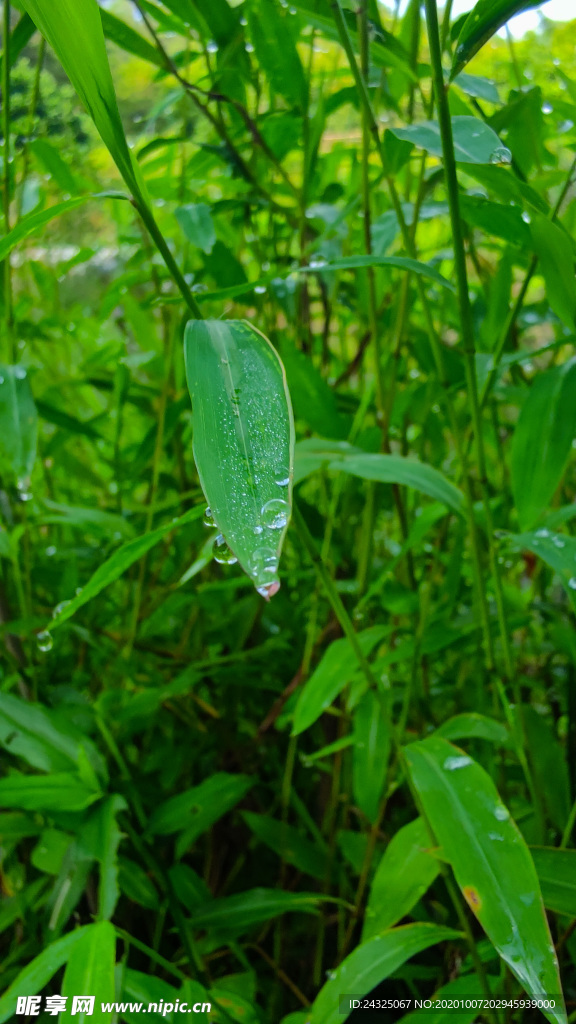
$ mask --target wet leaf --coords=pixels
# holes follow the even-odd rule
[[[479,0],[469,13],[460,32],[451,72],[451,80],[455,77],[477,52],[509,19],[522,12],[540,6],[541,0]]]
[[[422,819],[418,818],[396,831],[378,865],[371,885],[362,936],[364,942],[394,925],[409,913],[428,889],[439,873],[439,865],[437,859],[429,853],[431,844],[429,835]]]
[[[571,917],[576,919],[576,850],[561,849],[549,847],[531,847],[531,852],[539,879],[544,903],[549,910]]]
[[[475,117],[464,115],[457,115],[452,118],[452,125],[455,157],[457,162],[474,164],[511,163],[511,153],[503,145],[498,136],[486,123]],[[439,125],[437,121],[427,121],[401,127],[391,127],[390,130],[399,138],[409,142],[435,156],[442,157],[442,143]]]
[[[282,364],[268,340],[245,321],[190,321],[186,327],[185,346],[186,372],[193,407],[194,455],[200,479],[214,522],[222,537],[222,561],[237,560],[263,597],[271,597],[279,588],[278,568],[281,550],[290,515],[294,449],[294,429],[291,405]]]
[[[69,957],[62,985],[62,994],[68,998],[66,1010],[59,1015],[60,1022],[73,1021],[77,1024],[88,1024],[92,1013],[80,1010],[73,1013],[73,997],[88,994],[95,997],[98,1018],[101,1024],[109,1024],[113,1015],[111,1011],[105,1012],[100,1008],[102,1002],[111,1002],[115,996],[115,980],[114,973],[116,958],[116,935],[113,927],[108,921],[101,921],[86,928],[80,940],[73,948]]]
[[[501,801],[492,781],[483,768],[460,750],[442,738],[432,737],[403,748],[411,780],[433,832],[453,870],[464,897],[500,955],[528,993],[534,997],[555,996],[556,1008],[545,1013],[551,1021],[566,1022],[558,965],[547,922],[535,868],[524,839]]]
[[[20,972],[9,987],[0,998],[0,1024],[12,1019],[14,1015],[17,997],[22,996],[35,995],[41,992],[53,976],[68,960],[75,949],[83,940],[86,933],[93,926],[87,925],[73,931],[49,945]]]
[[[0,463],[5,474],[16,483],[23,496],[27,493],[30,485],[30,480],[36,457],[38,426],[38,417],[26,369],[20,365],[12,366],[0,365]]]

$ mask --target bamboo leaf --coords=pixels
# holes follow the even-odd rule
[[[88,1024],[93,1011],[73,1010],[73,997],[88,994],[95,997],[96,1017],[103,1024],[110,1024],[113,1015],[111,1011],[105,1011],[101,1009],[102,1002],[111,1002],[115,996],[115,982],[114,973],[116,957],[116,935],[113,927],[108,921],[101,921],[86,928],[79,942],[74,946],[69,957],[62,985],[62,993],[67,999],[66,1010],[59,1015],[60,1022],[73,1021],[77,1024]]]
[[[20,242],[42,228],[55,218],[84,204],[92,199],[105,198],[129,200],[128,196],[118,192],[105,192],[71,198],[61,203],[55,204],[42,211],[31,213],[21,218],[12,230],[0,239],[0,261],[4,259]]]
[[[0,365],[0,464],[9,478],[15,479],[18,488],[24,496],[28,490],[36,457],[38,424],[38,417],[26,369],[21,366]]]
[[[466,115],[457,115],[452,117],[452,126],[455,158],[457,162],[475,164],[511,163],[511,152],[504,147],[498,136],[486,123],[475,117]],[[390,131],[397,137],[411,143],[437,157],[442,157],[442,143],[439,124],[435,121],[427,121],[401,127],[391,127]]]
[[[545,906],[551,911],[571,917],[576,919],[576,850],[570,850],[547,847],[531,847],[531,852],[539,879]]]
[[[439,873],[439,863],[430,852],[430,838],[422,819],[418,818],[399,829],[392,838],[378,865],[370,890],[362,937],[364,942],[394,925],[411,911],[428,889]]]
[[[12,983],[0,998],[0,1024],[12,1019],[14,1015],[17,997],[22,996],[35,995],[42,991],[53,976],[67,961],[79,944],[81,944],[87,931],[94,926],[88,925],[77,929],[50,944],[22,970],[18,974]]]
[[[550,1021],[566,1022],[558,965],[547,922],[535,868],[524,839],[501,801],[492,781],[483,768],[458,748],[437,736],[406,746],[404,753],[412,784],[421,803],[425,815],[469,905],[500,955],[528,993],[535,998],[554,995],[556,1008],[543,1011]]]
[[[541,5],[542,0],[479,0],[470,12],[462,27],[459,35],[450,78],[454,78],[488,40],[511,18],[520,13]]]
[[[437,943],[458,938],[459,933],[451,929],[427,923],[416,923],[385,931],[359,946],[331,973],[330,978],[321,990],[313,1005],[309,1024],[337,1024],[347,1019],[352,1011],[340,997],[345,994],[352,994],[362,998],[411,957]]]
[[[189,321],[185,336],[186,373],[193,407],[194,455],[202,487],[221,538],[216,540],[216,557],[222,561],[237,560],[264,597],[270,597],[279,590],[278,567],[281,550],[290,515],[294,449],[294,430],[291,406],[282,363],[267,339],[245,321]]]
[[[358,255],[333,260],[329,262],[319,261],[309,266],[298,268],[299,273],[321,272],[326,273],[349,269],[359,269],[376,266],[387,266],[401,269],[427,277],[449,290],[454,291],[454,285],[440,274],[432,267],[420,261],[405,257],[366,255]]]

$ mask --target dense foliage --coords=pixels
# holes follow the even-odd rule
[[[529,2],[479,0],[468,20],[413,0],[401,15],[370,0],[101,0],[4,0],[1,167],[3,202],[0,398],[0,742],[4,750],[0,783],[0,1022],[12,1019],[19,995],[97,995],[96,1021],[113,1021],[99,1002],[209,1002],[214,1023],[325,1024],[361,1019],[341,998],[495,997],[509,1001],[498,1009],[462,1008],[457,1021],[533,1021],[541,1010],[514,1008],[514,1000],[546,997],[548,1020],[562,1022],[576,1013],[576,615],[575,337],[576,26],[547,23],[521,42],[494,33]],[[408,1003],[371,1016],[383,1022],[424,1016]],[[250,527],[245,496],[262,506],[262,522]],[[245,443],[252,430],[259,436],[256,472]],[[135,1024],[141,1015],[126,1007],[115,1019]]]

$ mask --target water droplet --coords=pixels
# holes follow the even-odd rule
[[[261,514],[264,525],[270,529],[283,529],[287,524],[290,514],[290,507],[288,503],[282,499],[272,499],[265,504],[261,510]]]
[[[253,530],[254,534],[257,535],[261,534],[263,531],[263,527],[260,525],[256,525]]]
[[[20,366],[16,366],[14,369],[14,377],[19,380],[25,379],[27,375],[24,368]]]
[[[493,841],[504,841],[504,836],[503,836],[498,833],[493,832],[489,832],[488,835],[489,839]]]
[[[61,614],[62,612],[71,602],[70,600],[64,600],[55,606],[54,611],[53,609],[52,617],[55,618]]]
[[[530,906],[534,901],[535,897],[535,893],[528,893],[524,894],[520,894],[520,899],[525,905]],[[555,952],[554,946],[552,948],[551,952]]]
[[[275,481],[276,485],[280,487],[286,487],[289,485],[290,481],[290,477],[291,476],[287,475],[281,479]]]
[[[216,538],[213,552],[213,556],[216,562],[220,564],[227,564],[231,565],[236,563],[237,559],[228,546],[222,534],[219,534]]]
[[[38,649],[42,652],[47,652],[51,650],[53,646],[53,639],[51,635],[48,631],[43,631],[37,634],[37,645]]]
[[[542,104],[541,109],[542,113],[547,114],[549,114],[553,112],[553,108],[551,104],[547,101]]]
[[[16,486],[18,491],[19,497],[22,502],[26,502],[31,500],[33,496],[31,491],[29,489],[28,491],[29,483],[23,480],[18,480]]]
[[[512,160],[511,152],[505,147],[501,146],[496,148],[490,156],[490,164],[511,164]]]
[[[0,375],[0,384],[4,383],[4,377]]]
[[[450,756],[444,761],[443,768],[449,771],[460,769],[469,765],[472,764],[471,758],[466,755]]]
[[[497,820],[502,821],[508,820],[510,816],[509,812],[505,806],[500,804],[495,806],[494,815]]]
[[[296,15],[297,11],[295,7],[290,7],[289,10],[289,14],[292,15]]]
[[[565,542],[561,537],[555,536],[553,539],[553,544],[557,549],[561,549],[565,547]]]
[[[242,27],[246,27],[248,23],[246,18],[244,16],[240,18],[240,24]]]
[[[573,590],[576,590],[576,577],[571,577],[568,581],[568,587]]]
[[[52,545],[51,545],[46,548],[45,553],[47,557],[52,557],[56,554],[57,550],[56,546]]]
[[[253,53],[254,51],[254,47],[252,43],[250,42],[246,42],[245,47],[245,51],[248,53]]]
[[[529,213],[525,211],[521,213],[522,219],[525,223],[530,224],[531,222],[531,218]]]
[[[214,521],[213,515],[210,507],[206,507],[203,518],[203,524],[208,527],[217,528],[217,524]]]
[[[266,290],[266,286],[262,285],[258,285],[253,288],[255,289],[254,290],[255,294],[265,294],[267,289]]]
[[[263,547],[255,550],[252,556],[249,567],[251,575],[257,580],[264,579],[268,576],[275,574],[278,567],[278,557],[273,549],[267,547]]]
[[[326,977],[330,980],[335,980],[337,977],[337,972],[334,970],[327,970],[326,973]]]
[[[544,528],[537,530],[535,536],[539,538],[548,538],[550,535],[548,529]]]
[[[319,269],[327,265],[327,260],[320,256],[314,256],[310,258],[309,267],[311,269]]]
[[[206,49],[208,53],[213,54],[218,52],[218,45],[215,41],[211,40],[206,44]]]

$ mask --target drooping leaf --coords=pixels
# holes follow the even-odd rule
[[[510,744],[510,736],[506,727],[501,723],[478,713],[470,712],[456,715],[448,719],[437,728],[436,733],[450,741],[470,738],[487,740],[505,747]]]
[[[230,896],[211,901],[205,907],[201,907],[192,912],[191,923],[195,929],[211,929],[230,935],[240,935],[259,923],[270,920],[283,914],[292,911],[316,914],[322,897],[317,894],[302,892],[293,893],[275,889],[255,888]]]
[[[478,0],[466,18],[459,35],[451,72],[451,80],[455,77],[477,52],[509,19],[522,12],[540,6],[541,0]]]
[[[92,859],[99,863],[98,916],[100,920],[111,920],[119,896],[118,875],[118,848],[123,836],[115,819],[119,812],[126,809],[127,805],[123,797],[118,794],[113,794],[100,802],[90,815],[83,829],[80,842],[82,850]]]
[[[200,518],[203,512],[203,508],[195,508],[167,524],[122,545],[111,557],[101,564],[86,585],[54,616],[49,625],[51,631],[60,626],[66,621],[80,608],[104,589],[119,578],[123,573],[166,535],[176,529]]]
[[[92,1013],[81,1010],[73,1013],[73,997],[88,994],[95,997],[98,1017],[102,1024],[110,1024],[113,1016],[112,1011],[104,1011],[101,1007],[101,1003],[111,1003],[115,997],[115,982],[114,973],[116,958],[116,935],[113,926],[106,920],[87,926],[81,938],[71,951],[66,968],[62,985],[62,993],[67,999],[66,1010],[60,1014],[60,1022],[73,1021],[77,1024],[89,1024]]]
[[[530,226],[534,248],[539,257],[539,267],[544,277],[547,297],[553,310],[572,331],[576,321],[576,296],[575,253],[570,237],[562,228],[542,215],[534,214]]]
[[[26,369],[18,365],[12,366],[0,364],[0,465],[6,475],[17,483],[18,489],[24,493],[29,489],[30,480],[36,457],[38,422],[37,412]]]
[[[104,8],[100,9],[102,25],[106,38],[114,43],[129,53],[162,68],[165,67],[165,61],[157,48],[152,45],[141,35],[125,22]]]
[[[391,731],[390,710],[383,694],[369,690],[363,696],[354,710],[353,791],[355,802],[372,824],[377,820],[381,800],[383,795],[391,746]]]
[[[388,483],[395,483],[413,488],[444,504],[457,513],[462,514],[464,501],[462,493],[433,466],[403,456],[352,452],[330,462],[330,468],[338,469],[364,479]]]
[[[416,923],[385,931],[359,946],[333,971],[314,1002],[309,1024],[337,1024],[347,1019],[352,1011],[340,997],[345,994],[352,994],[361,998],[367,994],[407,960],[430,946],[459,937],[459,933],[451,929],[427,923]]]
[[[395,833],[379,863],[371,885],[362,936],[364,942],[394,925],[409,913],[434,881],[440,871],[438,861],[430,852],[430,838],[422,818],[417,818]]]
[[[193,407],[194,456],[203,490],[224,543],[264,597],[272,596],[279,589],[278,566],[283,541],[290,515],[294,449],[293,416],[282,363],[267,339],[246,322],[210,320],[188,322],[185,338],[186,374]]]
[[[475,117],[464,115],[454,115],[452,119],[452,125],[455,157],[457,162],[475,164],[510,163],[512,154],[503,145],[498,136],[486,123]],[[427,121],[405,126],[389,128],[393,134],[438,157],[442,157],[442,143],[439,124],[435,121]]]
[[[277,853],[284,861],[295,866],[298,870],[322,880],[326,877],[327,867],[327,849],[308,839],[292,826],[267,815],[248,812],[242,812],[242,816],[255,836]]]
[[[350,681],[353,674],[359,668],[355,652],[347,639],[338,639],[329,646],[320,662],[302,689],[294,713],[292,735],[298,735],[310,727],[333,702],[338,695]],[[357,634],[358,642],[366,657],[385,634],[385,627],[372,627]]]
[[[561,480],[576,432],[576,404],[573,399],[573,389],[576,383],[576,359],[571,359],[536,376],[524,403],[514,433],[511,452],[511,475],[512,489],[521,529],[526,530],[533,526],[545,511]]]
[[[7,693],[0,693],[0,743],[14,755],[22,758],[33,767],[46,772],[70,771],[78,768],[81,745],[94,769],[105,778],[106,770],[101,755],[87,736],[79,736],[76,728],[56,712]]]
[[[43,227],[53,219],[84,204],[92,199],[107,198],[128,200],[129,197],[119,192],[105,192],[72,198],[53,205],[39,212],[34,212],[22,217],[12,229],[0,239],[0,260],[4,260],[17,244]]]
[[[100,797],[100,793],[89,788],[78,776],[68,772],[53,772],[47,776],[29,775],[14,772],[0,780],[0,808],[13,808],[36,811],[75,811],[84,810]]]
[[[531,847],[531,852],[538,876],[545,906],[551,911],[571,917],[576,919],[576,850],[561,849],[550,847]]]
[[[426,263],[406,257],[367,255],[356,255],[332,260],[316,266],[300,267],[298,273],[320,272],[326,273],[349,269],[360,269],[376,266],[387,266],[397,268],[429,278],[450,291],[454,291],[454,285]]]
[[[556,1001],[554,1009],[543,1011],[550,1020],[565,1024],[566,1018],[557,961],[547,922],[535,868],[524,839],[502,803],[491,779],[482,767],[456,747],[439,737],[431,737],[403,748],[411,780],[434,834],[451,866],[464,896],[495,948],[528,993],[535,998],[553,993]]]
[[[209,207],[206,203],[195,203],[176,208],[175,215],[184,234],[189,241],[206,253],[210,253],[216,241],[216,235]]]

